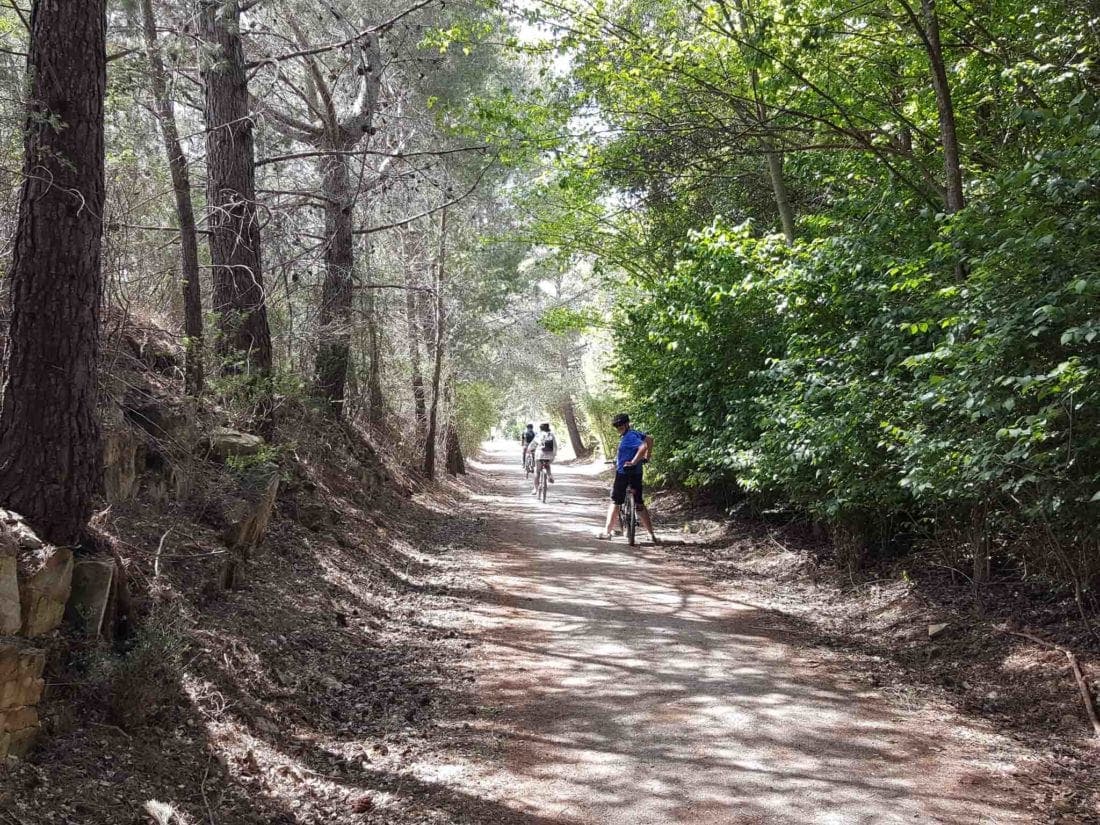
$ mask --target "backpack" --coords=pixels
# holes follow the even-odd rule
[[[553,452],[555,449],[555,443],[554,436],[548,433],[544,438],[542,442],[542,448],[543,452]]]

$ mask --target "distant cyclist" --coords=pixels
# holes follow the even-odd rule
[[[536,460],[536,471],[534,475],[534,482],[533,493],[537,495],[538,491],[539,467],[545,469],[549,483],[555,483],[551,470],[551,465],[556,457],[557,449],[557,440],[548,422],[542,422],[539,431],[529,448]]]
[[[526,465],[526,461],[527,455],[531,442],[535,440],[536,436],[533,423],[528,423],[521,436],[522,453],[521,464]]]
[[[611,501],[608,508],[604,531],[596,535],[599,540],[611,540],[614,531],[621,529],[620,512],[626,499],[627,489],[631,490],[640,522],[651,538],[653,544],[660,543],[653,530],[650,516],[643,500],[643,462],[648,460],[653,444],[652,437],[632,428],[628,416],[622,412],[612,418],[612,424],[621,435],[615,462],[616,472],[611,492]]]

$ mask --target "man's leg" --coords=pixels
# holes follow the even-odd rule
[[[651,540],[654,544],[659,543],[653,529],[650,515],[648,509],[645,505],[643,495],[643,482],[640,474],[635,483],[630,490],[630,494],[633,495],[639,519],[644,529],[649,533]]]
[[[619,530],[621,506],[612,500],[609,504],[605,524],[605,529],[604,533],[610,536],[614,530]]]
[[[653,543],[657,544],[657,538],[653,529],[649,512],[647,508],[643,505],[639,505],[637,508],[638,515],[642,525],[648,532]]]

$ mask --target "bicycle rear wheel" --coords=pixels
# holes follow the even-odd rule
[[[542,502],[546,502],[548,486],[548,477],[549,473],[546,467],[541,467],[539,471],[540,472],[539,487],[539,498]]]

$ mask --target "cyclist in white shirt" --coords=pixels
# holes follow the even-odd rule
[[[544,466],[547,473],[549,483],[555,483],[551,470],[551,465],[557,455],[557,440],[548,422],[540,423],[539,431],[529,448],[533,454],[536,461],[536,471],[534,477],[533,493],[538,494],[538,470],[540,466]]]

